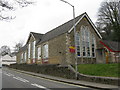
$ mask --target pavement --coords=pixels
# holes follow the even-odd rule
[[[111,85],[98,83],[91,82],[78,80],[71,79],[67,79],[59,77],[58,77],[47,75],[36,73],[25,71],[14,69],[11,68],[12,70],[23,73],[28,74],[30,75],[39,77],[52,80],[66,83],[77,85],[88,87],[98,89],[107,90],[120,90],[119,87],[120,89],[120,86]]]

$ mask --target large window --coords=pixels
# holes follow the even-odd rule
[[[94,35],[92,35],[92,57],[95,57],[95,43],[96,41]]]
[[[31,46],[29,42],[28,47],[28,58],[30,58],[30,48]]]
[[[46,58],[48,58],[48,44],[44,44],[43,47],[43,56],[44,60]]]
[[[77,52],[77,56],[81,56],[80,53],[80,35],[78,31],[75,36],[76,40],[76,46],[77,50],[76,48]]]
[[[95,46],[96,48],[96,43],[95,36],[93,35],[91,35],[91,33],[88,27],[89,26],[81,26],[81,28],[80,32],[76,32],[75,39],[76,37],[76,46],[77,50],[76,48],[77,52],[77,56],[80,57],[80,56],[87,57],[95,57],[95,48],[96,50]]]
[[[23,63],[23,53],[21,53],[21,58],[20,63]]]
[[[35,47],[36,41],[33,41],[32,44],[32,48],[33,50],[32,51],[33,59],[35,59]]]
[[[26,52],[24,52],[24,62],[26,62],[27,58],[26,56]]]
[[[81,29],[82,43],[81,41],[82,45],[82,53],[83,57],[90,57],[90,32],[88,27],[82,26]]]
[[[38,47],[38,60],[42,59],[41,58],[41,47],[42,46]]]

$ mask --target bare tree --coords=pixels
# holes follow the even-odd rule
[[[10,20],[15,18],[15,16],[10,16],[7,14],[6,13],[6,12],[13,11],[17,9],[16,7],[27,7],[29,5],[34,3],[34,2],[26,0],[0,0],[0,20]]]
[[[98,18],[96,23],[98,28],[100,32],[103,31],[105,32],[105,39],[115,40],[116,41],[120,41],[120,1],[116,0],[117,1],[114,0],[114,2],[110,2],[110,0],[108,2],[106,1],[107,2],[102,2],[101,6],[98,12]]]
[[[10,54],[11,52],[10,47],[6,45],[5,45],[1,47],[0,50],[0,55],[3,56],[7,54]]]
[[[20,42],[16,43],[14,47],[12,48],[14,48],[14,52],[18,52],[19,51],[22,46],[23,48],[23,41],[18,41]]]

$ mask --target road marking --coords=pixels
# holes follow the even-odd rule
[[[6,73],[5,74],[5,75],[10,76],[12,76]]]
[[[29,82],[29,81],[20,77],[13,77],[13,78],[23,82]]]
[[[46,87],[39,85],[35,83],[34,84],[30,84],[39,88],[41,88],[47,90],[51,90],[46,88]]]
[[[61,82],[49,79],[50,78],[45,78],[34,76],[30,75],[28,76],[34,77],[45,80],[49,80],[50,81],[59,83],[68,85],[73,86],[79,87],[82,88],[89,88],[85,86],[84,86],[71,84],[66,82]],[[26,75],[28,75],[27,73]],[[24,74],[25,74],[25,73],[24,72]]]
[[[23,73],[19,71],[16,71],[14,72],[26,75],[33,77],[38,78],[45,80],[48,80],[54,82],[60,83],[72,86],[74,86],[82,88],[88,88],[88,87],[80,85],[76,85],[68,83],[62,82],[57,81],[46,78],[34,76],[29,74]]]
[[[14,75],[10,73],[4,72],[5,75],[10,76],[14,76]]]
[[[13,74],[9,73],[7,73],[11,76],[15,76]]]

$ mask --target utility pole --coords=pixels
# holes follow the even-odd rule
[[[75,68],[76,72],[75,75],[76,79],[78,79],[77,72],[78,71],[77,64],[77,60],[78,62],[77,57],[77,53],[76,40],[76,33],[75,20],[75,9],[73,5],[68,2],[64,0],[59,0],[70,5],[71,7],[72,5],[73,11],[73,20],[74,32],[74,36],[75,48]]]

